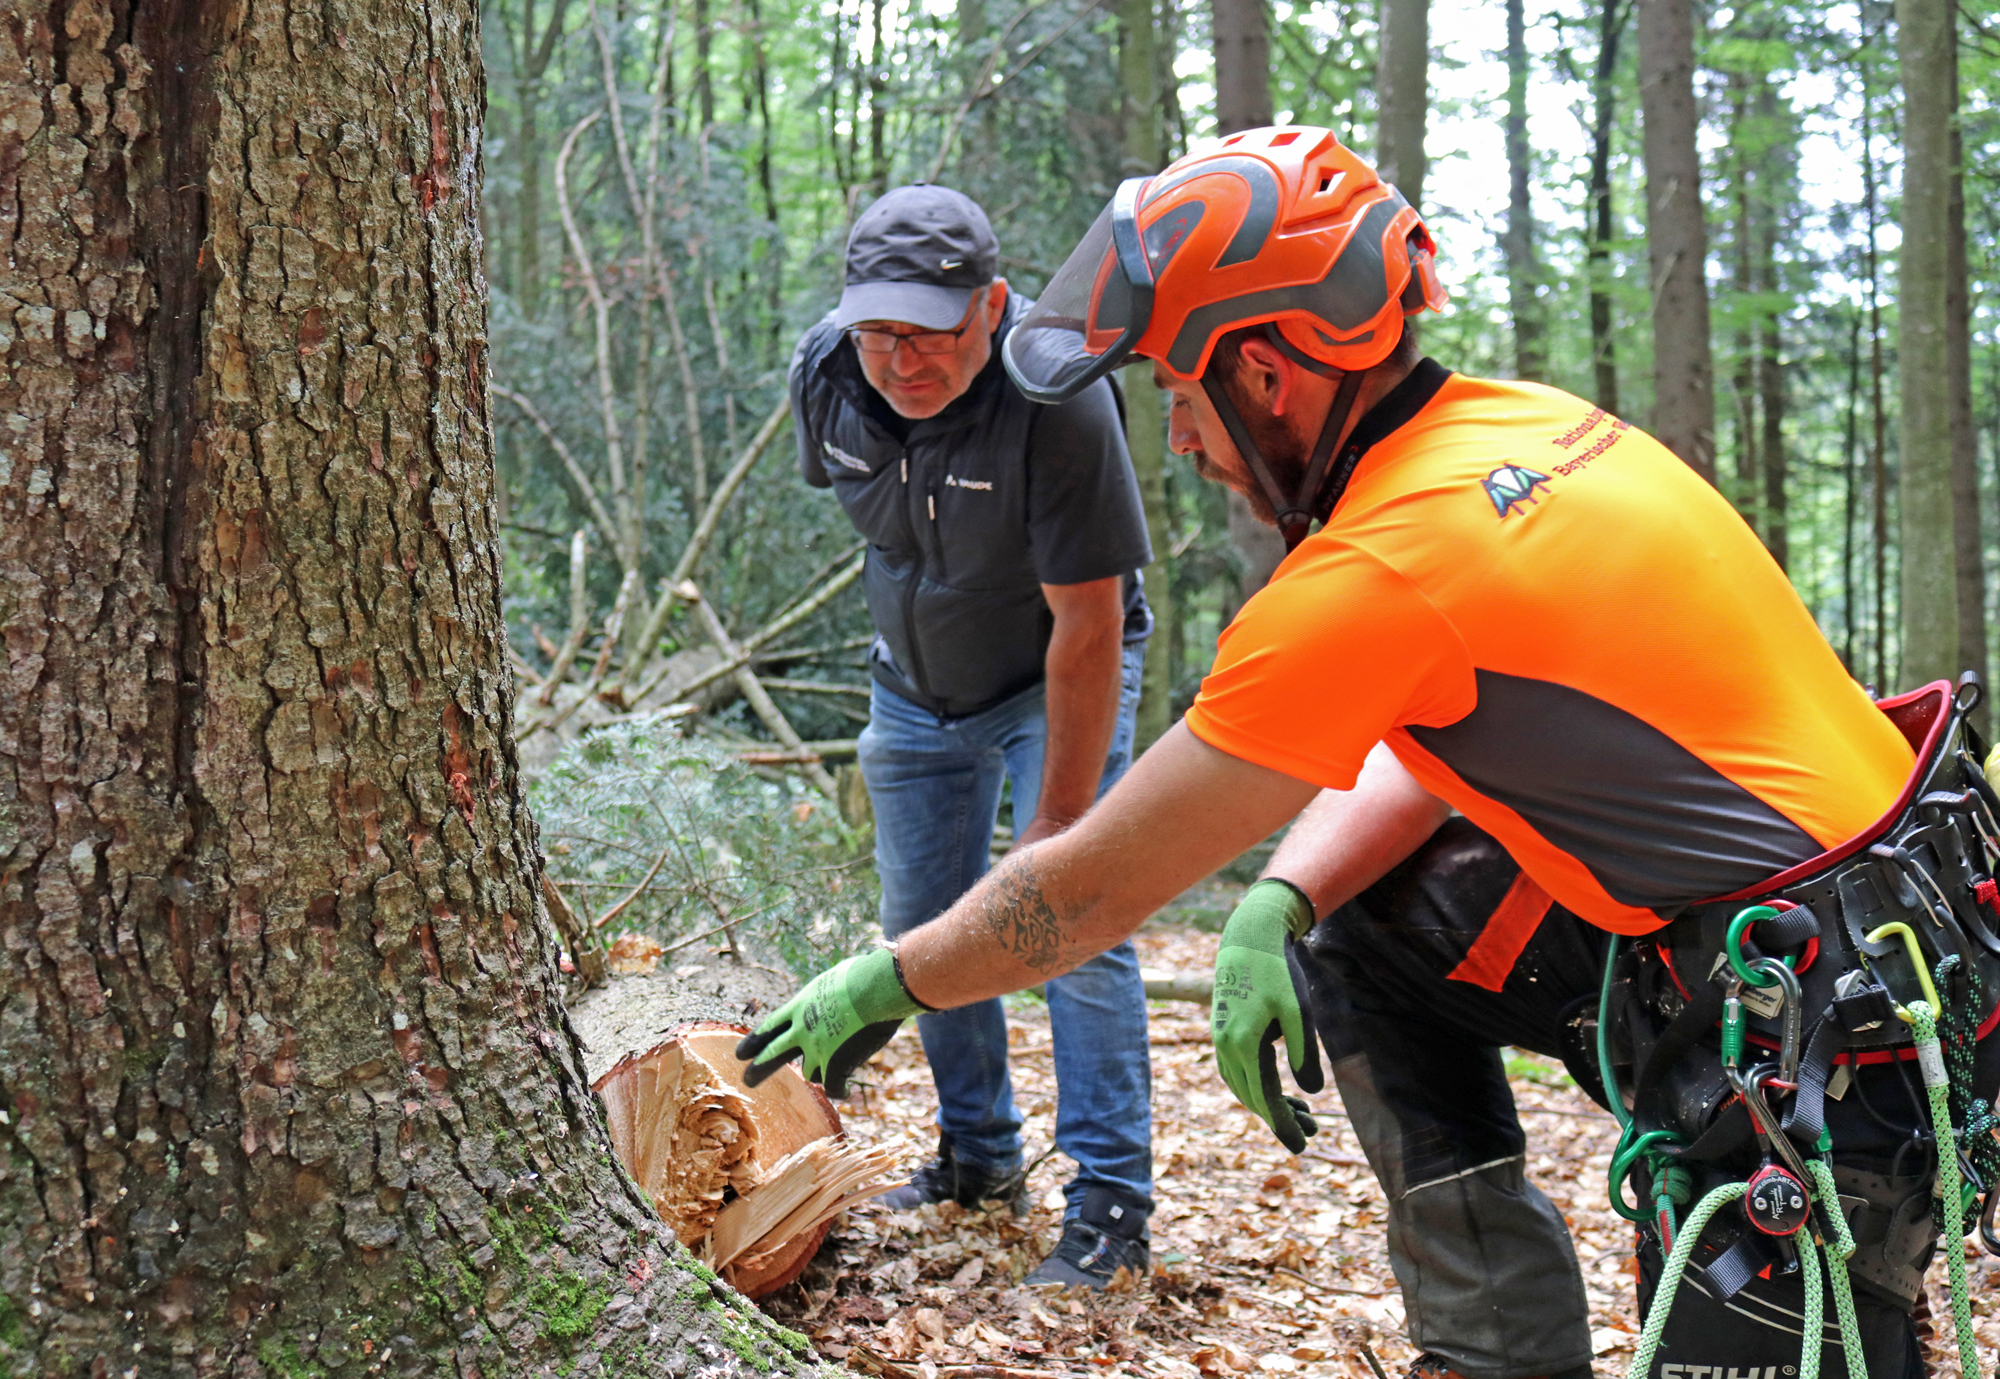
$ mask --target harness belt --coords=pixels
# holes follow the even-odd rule
[[[1675,1283],[1685,1268],[1702,1268],[1706,1289],[1727,1301],[1761,1273],[1805,1272],[1816,1304],[1819,1264],[1810,1241],[1823,1242],[1837,1295],[1845,1291],[1847,1274],[1883,1299],[1914,1306],[1940,1225],[1951,1247],[2000,1201],[2000,1146],[1993,1109],[1973,1093],[1973,1052],[2000,1021],[2000,803],[1980,765],[1981,747],[1967,718],[1981,696],[1976,677],[1966,676],[1954,695],[1935,685],[1936,711],[1900,808],[1862,838],[1776,880],[1770,891],[1697,904],[1655,935],[1610,948],[1599,1015],[1599,1066],[1626,1132],[1613,1166],[1613,1202],[1622,1215],[1653,1227]],[[1916,1060],[1936,1112],[1912,1130],[1927,1151],[1909,1173],[1900,1159],[1885,1174],[1831,1161],[1826,1098],[1843,1095],[1865,1065]],[[1673,1239],[1673,1213],[1700,1195],[1704,1209],[1685,1223],[1697,1238],[1725,1201],[1744,1201],[1734,1239],[1697,1266],[1698,1238]],[[1653,1209],[1628,1205],[1626,1178],[1641,1180]],[[1932,1203],[1940,1178],[1954,1201]]]

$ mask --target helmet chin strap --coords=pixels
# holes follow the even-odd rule
[[[1289,494],[1281,487],[1226,390],[1212,370],[1202,377],[1202,386],[1273,511],[1288,554],[1304,540],[1327,495],[1330,457],[1356,401],[1364,371],[1339,372],[1340,382],[1297,490]],[[1278,337],[1286,353],[1322,376],[1334,376],[1337,372],[1297,352]],[[1344,488],[1352,463],[1342,465],[1337,488]]]

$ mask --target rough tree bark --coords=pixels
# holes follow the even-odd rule
[[[1652,283],[1655,401],[1652,430],[1658,439],[1711,483],[1715,479],[1714,396],[1705,269],[1707,244],[1696,139],[1698,116],[1693,87],[1693,0],[1636,0],[1639,70],[1648,208],[1647,234]]]
[[[1900,386],[1900,449],[1901,681],[1907,687],[1954,676],[1960,668],[1953,515],[1947,293],[1951,94],[1947,74],[1953,30],[1951,0],[1898,0],[1897,47],[1904,102],[1904,165],[1901,222],[1903,242],[1899,275],[1898,371]]]
[[[1211,0],[1212,39],[1216,79],[1217,133],[1223,135],[1271,124],[1274,116],[1270,87],[1268,18],[1262,0]],[[1240,592],[1243,601],[1266,583],[1284,556],[1283,541],[1275,529],[1257,521],[1244,498],[1232,491],[1227,496],[1229,537],[1241,563]]]
[[[1150,363],[1137,363],[1124,370],[1128,445],[1138,479],[1154,557],[1146,592],[1155,620],[1155,631],[1147,647],[1136,727],[1135,754],[1150,746],[1172,725],[1171,653],[1175,612],[1170,561],[1171,536],[1167,512],[1165,420],[1159,392],[1152,382]],[[1123,177],[1150,175],[1162,164],[1157,17],[1152,0],[1119,0],[1119,68],[1122,91]]]
[[[1412,205],[1422,209],[1427,160],[1425,145],[1428,110],[1428,0],[1381,0],[1377,75],[1378,125],[1377,166],[1382,179],[1397,187]]]
[[[1510,175],[1510,202],[1503,238],[1515,348],[1517,378],[1542,382],[1546,374],[1545,325],[1537,295],[1538,277],[1533,212],[1530,191],[1532,167],[1527,125],[1527,97],[1529,77],[1524,0],[1507,0],[1507,62],[1509,78],[1505,124],[1505,138]]]
[[[558,995],[554,938],[538,902],[533,827],[521,804],[499,601],[477,224],[482,90],[471,1],[135,5],[126,0],[5,0],[0,9],[0,340],[0,415],[0,624],[8,654],[0,714],[0,1240],[0,1371],[53,1375],[673,1373],[801,1367],[791,1338],[702,1276],[613,1163]]]

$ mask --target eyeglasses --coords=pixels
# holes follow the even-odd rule
[[[974,323],[970,321],[956,329],[948,331],[928,331],[905,334],[873,329],[849,329],[846,334],[859,352],[880,355],[892,354],[901,344],[907,344],[919,355],[937,356],[953,353],[958,347],[960,338]]]

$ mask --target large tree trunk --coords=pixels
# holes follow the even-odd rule
[[[0,1365],[7,1373],[189,1375],[738,1371],[796,1365],[786,1337],[692,1265],[611,1158],[566,1022],[513,751],[493,514],[477,216],[481,106],[477,15],[468,0],[319,7],[4,2],[0,65],[13,85],[0,135],[0,237],[8,240],[0,409],[16,419],[0,469],[0,610],[11,657],[0,721],[0,916],[8,1000],[0,1031],[0,1296]]]
[[[1760,444],[1763,513],[1761,527],[1767,548],[1781,568],[1789,569],[1788,492],[1789,465],[1784,431],[1788,410],[1788,380],[1782,358],[1780,299],[1782,291],[1777,256],[1779,227],[1787,222],[1782,201],[1790,186],[1783,152],[1789,140],[1789,122],[1781,117],[1778,86],[1769,72],[1759,72],[1750,105],[1759,131],[1755,163],[1755,253],[1757,289],[1764,301],[1759,311],[1757,374],[1762,433]]]
[[[1693,90],[1693,0],[1637,0],[1640,83],[1648,206],[1647,235],[1653,290],[1653,332],[1656,398],[1652,429],[1658,439],[1709,481],[1715,481],[1714,400],[1705,267],[1707,244],[1696,139],[1698,116]]]
[[[1898,370],[1900,385],[1901,680],[1906,687],[1956,675],[1959,665],[1956,565],[1951,495],[1952,468],[1947,293],[1951,96],[1947,75],[1952,35],[1951,0],[1898,0],[1898,61],[1904,98],[1904,157],[1899,284]]]
[[[1274,117],[1270,86],[1268,19],[1262,0],[1211,0],[1213,54],[1216,73],[1217,133],[1223,135],[1271,124]],[[1227,494],[1229,536],[1240,566],[1238,606],[1266,583],[1285,553],[1282,538],[1274,528],[1257,521],[1243,496],[1232,491]]]
[[[1133,752],[1141,752],[1172,726],[1171,652],[1175,612],[1171,570],[1171,534],[1167,509],[1165,420],[1158,389],[1152,383],[1150,363],[1137,363],[1124,370],[1128,444],[1140,489],[1154,557],[1146,592],[1155,620],[1155,631],[1147,646]],[[1159,170],[1162,161],[1158,75],[1158,23],[1152,0],[1119,0],[1119,68],[1122,91],[1123,177],[1147,175]]]
[[[1428,0],[1380,0],[1377,94],[1379,113],[1377,164],[1379,176],[1399,189],[1412,205],[1421,209],[1427,164],[1425,148],[1428,107]]]
[[[1267,17],[1261,0],[1211,0],[1213,54],[1216,76],[1217,133],[1223,135],[1272,123],[1273,107],[1270,92],[1269,39]]]
[[[1971,394],[1970,310],[1964,196],[1962,135],[1956,119],[1950,129],[1950,171],[1946,250],[1947,343],[1959,666],[1986,676],[1988,654],[1977,445]],[[1956,110],[1959,90],[1955,21],[1948,41],[1952,66],[1951,99]],[[1982,733],[1990,720],[1984,703],[1975,712]]]
[[[1746,146],[1748,74],[1740,71],[1730,73],[1728,180],[1731,184],[1730,255],[1733,287],[1738,305],[1738,323],[1731,334],[1732,362],[1728,394],[1735,444],[1734,481],[1730,494],[1739,512],[1753,529],[1759,526],[1758,498],[1760,463],[1758,448],[1756,353],[1748,300],[1757,287],[1756,269],[1757,219],[1752,190],[1752,158]]]
[[[1602,0],[1599,16],[1599,42],[1595,66],[1589,186],[1591,217],[1588,258],[1590,275],[1590,325],[1596,401],[1606,411],[1617,415],[1620,408],[1610,281],[1610,245],[1614,232],[1610,169],[1615,122],[1618,52],[1628,10],[1625,0]]]
[[[1510,205],[1503,238],[1515,348],[1517,378],[1542,382],[1546,374],[1545,328],[1537,293],[1538,279],[1533,212],[1530,192],[1532,169],[1527,124],[1527,95],[1529,79],[1524,0],[1507,0],[1507,60],[1509,79],[1505,125],[1505,138],[1510,175]]]

